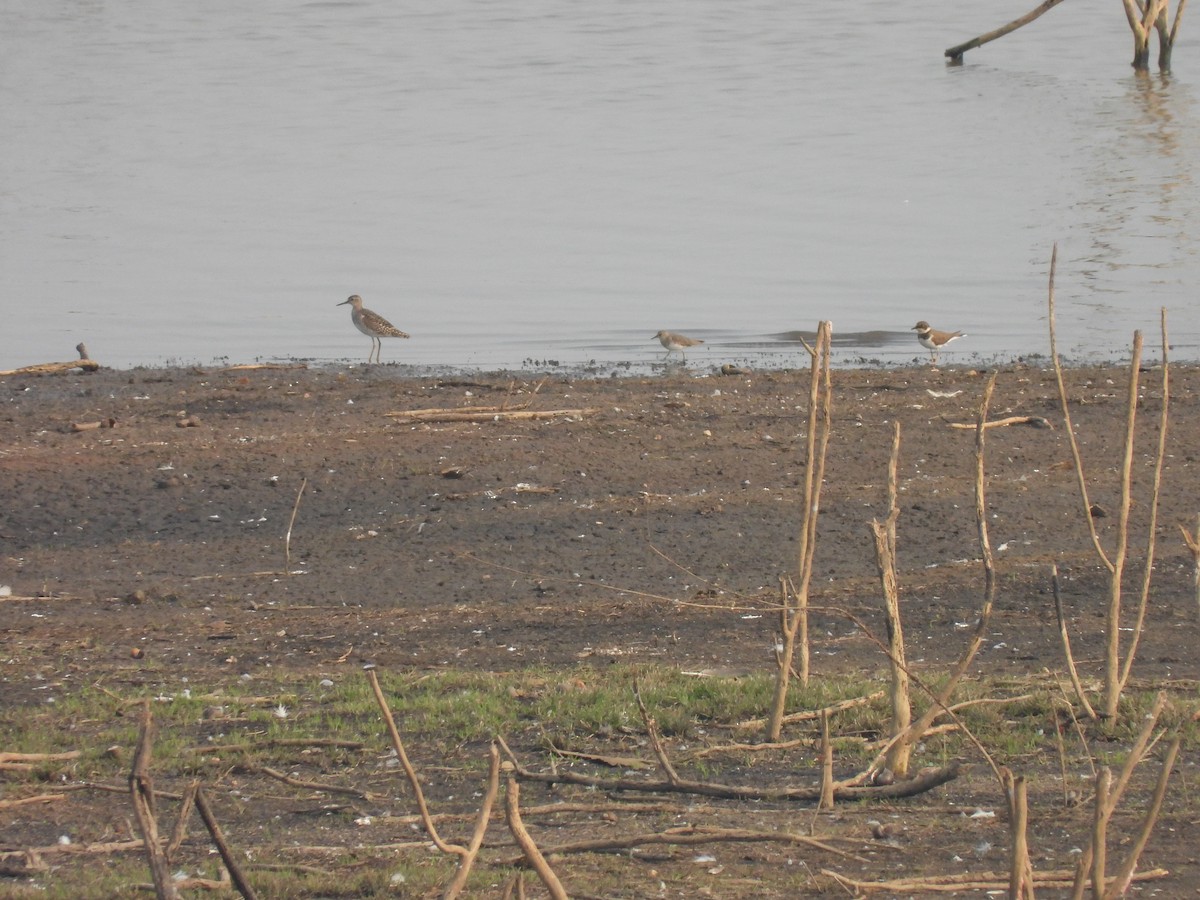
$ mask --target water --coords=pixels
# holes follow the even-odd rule
[[[352,292],[414,338],[384,343],[384,359],[432,367],[489,369],[596,362],[598,371],[640,369],[663,352],[650,336],[664,327],[707,340],[689,362],[793,366],[806,361],[793,335],[833,319],[842,361],[906,362],[922,354],[910,328],[917,319],[971,333],[946,360],[1004,359],[1047,351],[1046,290],[1051,245],[1060,243],[1057,294],[1060,348],[1071,357],[1121,357],[1138,327],[1156,357],[1159,306],[1168,306],[1174,359],[1200,361],[1198,241],[1196,57],[1185,21],[1171,78],[1134,75],[1131,40],[1120,8],[1063,7],[947,68],[941,50],[1025,13],[1029,0],[939,10],[866,0],[841,18],[817,2],[443,2],[208,3],[0,0],[0,369],[71,357],[79,340],[106,366],[302,358],[320,363],[365,359],[369,343],[335,305]]]

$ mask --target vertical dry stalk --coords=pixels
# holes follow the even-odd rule
[[[635,696],[650,742],[662,769],[671,785],[680,783],[680,779],[668,756],[664,747],[658,730],[656,721],[650,714],[644,702],[640,692],[640,687],[635,681],[634,690]]]
[[[892,735],[900,735],[907,731],[911,722],[911,702],[896,570],[895,524],[899,514],[897,480],[900,439],[900,429],[898,421],[894,427],[894,434],[888,470],[888,514],[884,522],[874,519],[870,526],[875,541],[876,561],[885,602],[887,637],[887,649],[890,665],[891,677]],[[912,744],[906,740],[898,740],[890,747],[885,764],[898,776],[905,777]]]
[[[464,890],[472,868],[483,842],[490,820],[492,809],[499,790],[500,757],[497,745],[494,740],[489,747],[489,770],[488,787],[477,818],[475,830],[467,847],[467,853],[460,858],[454,879],[443,894],[443,900],[455,900]]]
[[[821,710],[821,736],[822,772],[821,791],[818,806],[819,810],[828,810],[834,808],[833,752],[830,730],[828,710]]]
[[[794,587],[795,609],[785,601],[781,614],[783,618],[783,647],[778,659],[778,671],[772,711],[768,723],[768,739],[777,742],[780,738],[797,636],[802,618],[806,620],[821,494],[830,429],[831,391],[830,361],[831,343],[831,322],[821,321],[818,328],[815,348],[806,346],[812,358],[810,380],[809,415],[806,454],[804,501],[798,553],[798,584]],[[803,678],[807,678],[807,662],[804,660]]]
[[[297,515],[301,499],[307,483],[307,479],[305,476],[298,491],[289,522],[287,531],[285,537],[285,574],[291,574],[290,555],[290,542],[293,528]]]
[[[178,900],[179,896],[171,874],[168,860],[159,839],[154,799],[153,780],[149,770],[152,753],[153,723],[149,701],[143,701],[138,742],[129,779],[134,810],[142,836],[158,900]]]
[[[983,560],[984,578],[983,604],[971,639],[943,686],[922,715],[902,732],[888,750],[887,766],[897,774],[905,774],[912,746],[917,744],[934,720],[946,710],[950,700],[986,638],[996,600],[996,573],[988,530],[988,518],[986,514],[985,467],[986,423],[992,395],[996,388],[996,377],[993,373],[985,387],[976,418],[976,472],[974,476],[974,493],[980,556]],[[888,496],[894,511],[895,498],[894,473],[895,457],[899,455],[899,425],[896,429],[896,445],[893,451],[893,463],[889,470]],[[893,566],[895,553],[895,526],[894,521],[885,535],[892,548]],[[876,551],[880,546],[881,536],[876,531]]]
[[[1069,635],[1062,604],[1057,564],[1052,564],[1052,588],[1059,629],[1069,673],[1077,698],[1088,716],[1093,719],[1097,718],[1095,712],[1088,700],[1077,670],[1071,649]]]
[[[1120,470],[1120,503],[1116,526],[1116,545],[1110,557],[1103,547],[1092,515],[1083,463],[1071,418],[1061,362],[1057,350],[1054,305],[1054,283],[1057,255],[1055,243],[1051,262],[1048,294],[1049,324],[1051,351],[1064,419],[1083,507],[1083,514],[1095,552],[1109,573],[1109,585],[1105,632],[1103,716],[1116,717],[1120,699],[1132,665],[1148,598],[1155,542],[1155,531],[1168,410],[1168,365],[1165,309],[1161,315],[1163,354],[1163,406],[1151,504],[1151,516],[1139,613],[1130,650],[1122,666],[1120,635],[1123,578],[1128,556],[1130,510],[1132,503],[1132,471],[1135,448],[1137,403],[1143,338],[1140,330],[1134,333],[1128,386],[1123,459]]]
[[[1010,818],[1010,829],[1012,845],[1010,863],[1009,898],[1034,898],[1034,890],[1031,863],[1028,854],[1027,829],[1028,823],[1027,784],[1024,776],[1015,776],[1005,767],[1001,772],[1002,780],[1009,806]]]
[[[1097,854],[1103,856],[1105,851],[1104,836],[1108,821],[1119,804],[1136,768],[1144,758],[1154,739],[1154,731],[1166,705],[1166,692],[1159,692],[1151,709],[1146,715],[1142,728],[1131,747],[1119,776],[1114,785],[1111,769],[1104,767],[1097,773],[1096,806],[1092,841],[1084,849],[1078,864],[1072,896],[1073,900],[1082,898],[1088,872],[1093,875],[1093,891],[1098,898],[1103,895],[1105,860],[1101,859],[1098,867],[1095,858]]]
[[[514,774],[509,773],[507,781],[506,802],[506,814],[509,828],[529,863],[542,881],[553,900],[568,900],[568,895],[560,880],[547,862],[525,827],[521,818],[519,808],[519,784]]]
[[[1161,308],[1160,313],[1161,347],[1162,360],[1161,407],[1156,458],[1152,483],[1144,569],[1137,613],[1130,643],[1122,669],[1117,690],[1118,694],[1122,693],[1128,682],[1142,633],[1154,568],[1153,563],[1156,549],[1157,521],[1168,426],[1169,398],[1169,345],[1166,322],[1166,308]]]
[[[1200,613],[1200,514],[1196,516],[1195,534],[1190,534],[1183,525],[1179,525],[1184,540],[1193,558],[1192,581],[1198,613]]]
[[[1139,860],[1161,809],[1169,781],[1182,741],[1182,735],[1177,734],[1169,746],[1158,781],[1144,820],[1142,828],[1119,872],[1105,892],[1106,900],[1124,897],[1131,882]]]
[[[468,853],[466,848],[445,842],[440,836],[433,822],[416,772],[408,758],[396,725],[374,670],[368,670],[366,674],[386,724],[394,748],[413,790],[423,824],[431,839],[441,852],[462,856]]]

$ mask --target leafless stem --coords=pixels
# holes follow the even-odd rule
[[[439,850],[445,853],[462,856],[469,852],[466,848],[448,843],[441,838],[433,822],[417,775],[407,755],[393,717],[374,670],[368,670],[366,673],[386,724],[393,746],[412,787],[424,827]]]
[[[1060,634],[1069,673],[1077,698],[1089,717],[1096,718],[1095,712],[1087,698],[1086,693],[1080,680],[1071,649],[1069,635],[1062,604],[1057,564],[1052,564],[1052,588]]]
[[[510,773],[507,780],[506,801],[506,812],[509,828],[521,849],[526,859],[542,881],[553,900],[568,900],[568,895],[561,882],[547,862],[522,822],[519,807],[519,784],[515,775]]]
[[[135,815],[141,832],[158,900],[178,900],[178,892],[172,878],[168,860],[159,839],[158,828],[154,800],[153,780],[150,771],[153,737],[153,721],[148,701],[143,701],[138,742],[129,779],[129,783]]]
[[[467,847],[467,853],[460,858],[454,879],[443,894],[443,900],[453,900],[459,896],[464,889],[483,842],[489,823],[493,806],[499,790],[500,757],[496,742],[494,740],[489,747],[489,770],[488,787],[480,808],[472,838]]]
[[[1061,361],[1057,351],[1056,338],[1054,288],[1057,254],[1057,241],[1053,247],[1049,278],[1048,299],[1049,332],[1051,351],[1064,419],[1065,428],[1071,449],[1078,486],[1082,500],[1084,519],[1087,524],[1094,549],[1104,565],[1112,573],[1113,565],[1101,545],[1096,527],[1091,514],[1091,507],[1081,455],[1070,414],[1069,402],[1065,385]]]
[[[1118,693],[1123,691],[1128,682],[1143,628],[1153,573],[1157,531],[1157,521],[1169,418],[1169,363],[1168,358],[1169,346],[1166,322],[1166,308],[1160,310],[1162,367],[1161,406],[1157,451],[1153,479],[1143,577],[1137,613],[1128,650],[1119,680]]]
[[[195,797],[196,808],[204,822],[230,876],[236,888],[245,900],[256,900],[256,895],[246,878],[238,863],[237,858],[229,846],[209,804],[203,788],[198,788]]]
[[[290,542],[293,528],[297,515],[301,499],[307,483],[307,479],[305,476],[298,491],[289,522],[287,531],[285,537],[285,572],[289,575],[291,571],[290,554]]]

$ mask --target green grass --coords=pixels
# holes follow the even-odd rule
[[[152,769],[158,788],[177,792],[194,777],[204,777],[221,811],[218,816],[246,846],[287,847],[300,814],[309,839],[353,847],[360,834],[368,844],[376,832],[360,830],[359,817],[411,812],[410,790],[391,757],[391,744],[368,680],[356,671],[333,683],[282,671],[247,682],[234,678],[165,689],[147,684],[81,687],[54,703],[7,708],[0,722],[0,749],[27,753],[83,750],[79,759],[45,762],[32,772],[7,779],[8,797],[49,782],[92,781],[124,784],[136,743],[143,699],[148,698],[155,726]],[[785,727],[784,738],[809,741],[787,754],[734,751],[689,759],[689,751],[709,745],[762,740],[762,731],[744,732],[727,726],[767,716],[773,698],[774,680],[762,674],[734,678],[696,677],[658,666],[619,666],[493,673],[462,672],[380,673],[380,683],[409,755],[441,809],[453,795],[469,805],[478,800],[488,741],[502,734],[528,765],[539,767],[548,742],[561,749],[653,759],[635,694],[635,684],[684,776],[720,782],[730,769],[757,770],[763,779],[790,778],[798,770],[816,765],[817,720]],[[962,683],[954,702],[1028,693],[1024,699],[964,706],[958,716],[1000,765],[1054,772],[1058,766],[1054,724],[1063,699],[1047,685],[971,681]],[[424,896],[446,883],[454,861],[422,853],[317,859],[315,871],[251,869],[262,897]],[[141,854],[118,854],[95,860],[57,858],[51,872],[35,879],[42,897],[114,897],[149,879]],[[874,757],[871,743],[888,733],[889,701],[885,696],[834,715],[835,765],[844,771]],[[1117,723],[1086,724],[1089,751],[1102,763],[1119,766],[1155,697],[1149,693],[1130,693]],[[880,690],[879,679],[843,678],[792,686],[788,711],[814,710]],[[965,735],[953,732],[926,738],[911,762],[914,769],[980,755]],[[380,800],[294,788],[253,772],[264,765],[313,781],[365,790]],[[1170,707],[1163,724],[1183,727],[1192,747],[1200,734],[1200,725],[1188,722],[1194,698],[1187,696]],[[1084,745],[1070,729],[1064,735],[1069,769],[1086,758]],[[212,866],[198,821],[192,824],[194,865]],[[495,866],[472,876],[479,891],[489,892],[500,875]],[[281,805],[265,818],[255,804],[261,796]],[[405,827],[392,829],[390,840],[411,840],[420,835]],[[362,742],[362,747],[315,746],[331,739]],[[914,691],[916,714],[930,701]],[[168,803],[164,827],[169,831],[175,805]],[[128,798],[114,799],[103,809],[119,808]],[[269,862],[291,863],[285,851]]]

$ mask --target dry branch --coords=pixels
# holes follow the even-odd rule
[[[149,769],[152,751],[153,723],[148,700],[143,703],[138,743],[129,779],[129,784],[134,810],[143,839],[157,897],[161,900],[178,900],[178,894],[164,850],[160,843],[154,801],[153,781]]]
[[[515,776],[510,772],[507,780],[506,801],[506,817],[511,832],[522,850],[524,858],[535,871],[554,900],[568,900],[567,892],[526,829],[521,819],[519,807],[519,784]]]
[[[357,797],[369,801],[377,799],[375,794],[356,788],[330,784],[302,779],[291,776],[272,768],[263,766],[248,766],[241,769],[246,772],[263,774],[290,786],[308,789],[323,792],[343,794]]]
[[[822,873],[844,886],[867,893],[875,891],[913,894],[926,891],[952,893],[971,891],[1004,891],[1009,887],[1008,873],[983,872],[941,876],[914,877],[884,881],[863,881],[853,879],[828,869],[822,869]],[[1034,884],[1035,888],[1060,889],[1070,886],[1075,873],[1070,870],[1052,870],[1034,874]],[[1164,878],[1170,875],[1169,870],[1158,868],[1138,873],[1134,876],[1133,881],[1146,881]]]
[[[831,390],[830,360],[832,327],[829,321],[821,321],[818,327],[815,348],[804,343],[811,357],[808,430],[806,442],[805,475],[802,518],[798,552],[798,586],[792,586],[791,594],[795,599],[795,606],[788,604],[788,581],[781,579],[784,600],[780,610],[780,625],[783,636],[783,645],[777,659],[776,687],[767,729],[768,739],[775,742],[780,739],[794,655],[798,642],[801,647],[801,680],[806,683],[808,678],[807,609],[815,549],[820,502],[830,430]]]
[[[469,854],[465,847],[449,844],[441,838],[431,817],[418,776],[408,757],[393,717],[374,670],[367,670],[367,676],[387,727],[391,741],[411,786],[421,815],[424,828],[439,850],[444,853],[462,856]]]
[[[960,64],[964,53],[1004,36],[1021,27],[1033,21],[1058,4],[1062,0],[1045,0],[1038,7],[1021,17],[1001,27],[946,50],[944,54],[952,63]]]
[[[1096,715],[1087,697],[1079,676],[1071,648],[1069,635],[1062,604],[1057,564],[1052,564],[1052,588],[1057,619],[1062,643],[1070,677],[1077,697],[1089,717],[1095,719]]]
[[[1016,425],[1028,425],[1039,428],[1045,428],[1053,430],[1054,426],[1051,422],[1043,417],[1027,415],[1023,416],[1012,416],[1001,419],[984,422],[982,426],[986,429]],[[980,426],[975,422],[964,423],[950,422],[948,427],[975,430]]]
[[[783,717],[783,724],[793,724],[804,721],[818,720],[826,713],[832,714],[870,703],[884,696],[885,691],[879,690],[868,695],[839,701],[821,709],[801,711],[789,714]],[[737,723],[734,728],[740,730],[756,730],[761,728],[767,723],[766,719],[760,718]],[[773,744],[766,743],[757,745],[732,745],[732,749],[745,749],[749,747],[757,747],[770,748]],[[795,742],[787,742],[778,746],[783,748],[794,746]],[[719,746],[710,750],[721,750]]]
[[[443,900],[454,900],[465,888],[471,870],[477,858],[487,830],[495,800],[499,792],[500,756],[497,744],[493,741],[489,747],[489,770],[488,787],[477,817],[475,829],[465,855],[460,858],[454,879],[443,894]]]
[[[198,788],[195,793],[195,806],[204,822],[230,876],[236,888],[246,900],[256,900],[256,895],[246,879],[238,863],[236,856],[229,847],[202,788]]]
[[[0,809],[8,809],[22,806],[47,803],[59,801],[66,799],[64,794],[41,794],[24,798],[0,800]]]
[[[563,855],[573,853],[621,851],[648,845],[668,845],[691,846],[722,842],[781,843],[808,847],[861,862],[867,862],[866,859],[833,846],[829,841],[849,839],[830,836],[827,840],[790,832],[696,826],[681,826],[663,831],[628,836],[581,841],[547,847],[542,851],[548,855]],[[509,865],[520,863],[520,857],[502,861]]]
[[[0,371],[0,377],[18,375],[36,375],[60,373],[75,369],[83,371],[97,371],[101,364],[89,358],[85,344],[81,343],[75,347],[81,359],[61,362],[51,362],[23,367],[17,369]]]
[[[571,771],[535,772],[523,767],[502,739],[498,739],[502,748],[513,763],[517,776],[523,780],[551,784],[568,783],[610,791],[690,794],[739,800],[787,800],[816,803],[821,799],[821,787],[760,787],[702,782],[686,779],[649,781],[623,778],[603,778],[579,774]],[[891,799],[924,793],[956,778],[960,772],[960,763],[954,762],[945,767],[923,769],[915,778],[886,785],[835,785],[834,800],[864,799]]]
[[[568,417],[578,419],[598,412],[593,407],[573,409],[541,410],[504,410],[496,409],[480,411],[472,411],[437,409],[427,409],[384,413],[388,417],[393,418],[400,424],[412,422],[471,422],[475,423],[540,420]]]
[[[1197,515],[1194,535],[1187,530],[1181,523],[1179,527],[1193,560],[1192,583],[1198,612],[1200,612],[1200,515]]]

